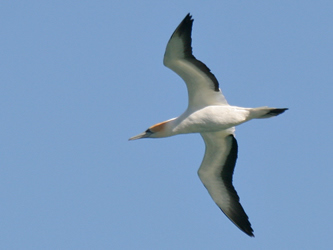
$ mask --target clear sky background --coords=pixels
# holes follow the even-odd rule
[[[333,113],[332,109],[333,75],[333,6],[332,0],[322,1],[285,0],[279,1],[120,1],[1,1],[0,9],[0,249],[333,249],[333,189],[332,140]],[[254,229],[255,238],[248,237],[230,222],[213,202],[196,174],[204,153],[204,143],[199,135],[184,135],[162,139],[149,139],[129,142],[128,138],[145,130],[151,125],[179,115],[186,109],[187,95],[185,85],[178,76],[162,64],[165,46],[173,31],[189,11],[195,19],[192,36],[195,56],[207,64],[216,76],[229,104],[247,107],[268,106],[290,109],[278,118],[251,121],[236,128],[236,135],[239,145],[239,156],[234,175],[234,184]]]

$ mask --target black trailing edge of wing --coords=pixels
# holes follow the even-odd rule
[[[240,199],[232,183],[233,179],[233,175],[236,162],[238,153],[238,145],[236,140],[233,135],[229,135],[229,137],[232,141],[231,145],[232,145],[221,174],[222,180],[226,187],[231,197],[231,204],[230,211],[225,213],[230,220],[240,229],[249,236],[254,237],[253,230],[249,221],[249,219],[239,201]]]
[[[191,44],[192,40],[191,36],[192,30],[193,21],[192,17],[189,12],[186,16],[176,29],[172,35],[171,38],[176,35],[180,37],[183,41],[184,45],[184,51],[185,59],[189,60],[192,63],[199,69],[203,72],[211,79],[214,84],[214,91],[219,92],[219,84],[215,76],[205,64],[199,60],[197,60],[194,56],[192,52],[192,48]]]

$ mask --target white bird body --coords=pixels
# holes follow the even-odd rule
[[[229,105],[219,87],[219,83],[207,66],[193,56],[191,44],[191,34],[193,21],[189,13],[176,29],[170,39],[167,45],[164,57],[164,65],[171,69],[181,77],[186,82],[188,93],[188,106],[184,113],[178,117],[154,125],[150,127],[144,132],[129,139],[132,140],[143,138],[158,138],[167,137],[179,134],[200,133],[204,140],[206,147],[204,158],[198,172],[200,179],[208,191],[214,201],[231,221],[244,232],[250,236],[253,236],[253,230],[246,214],[240,203],[237,193],[232,184],[233,173],[237,158],[238,146],[234,133],[236,126],[253,119],[274,117],[282,113],[287,109],[280,109],[267,107],[251,108],[246,108]]]
[[[188,109],[180,116],[172,121],[170,128],[173,135],[179,134],[194,133],[216,132],[218,131],[227,129],[240,124],[246,121],[250,113],[248,109],[231,106],[217,106],[206,106],[201,109],[193,111]]]
[[[163,129],[158,135],[158,137],[150,136],[154,138],[159,138],[173,136],[179,134],[198,133],[215,132],[228,129],[241,124],[251,119],[259,118],[268,112],[266,111],[272,109],[267,107],[257,108],[246,108],[234,106],[226,105],[210,105],[197,110],[193,110],[189,108],[181,115],[179,117],[171,119],[162,123],[157,124],[159,126],[163,125]]]

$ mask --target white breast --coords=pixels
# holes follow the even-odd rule
[[[201,109],[195,111],[187,110],[179,117],[175,120],[173,132],[176,134],[193,133],[214,132],[227,129],[233,127],[242,123],[246,121],[249,114],[249,109],[232,106],[208,106]]]

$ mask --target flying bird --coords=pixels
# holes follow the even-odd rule
[[[188,92],[188,106],[184,113],[177,117],[154,125],[150,127],[144,132],[129,139],[134,140],[144,138],[159,138],[173,136],[179,134],[200,133],[205,143],[205,154],[198,173],[200,179],[214,201],[226,216],[241,230],[248,235],[254,237],[253,230],[249,221],[248,217],[239,201],[239,197],[232,183],[234,170],[237,158],[238,146],[235,136],[235,126],[239,125],[252,119],[267,118],[276,116],[287,110],[287,108],[273,108],[269,107],[247,108],[229,105],[221,91],[219,84],[216,78],[207,66],[202,62],[195,58],[192,52],[191,39],[193,20],[191,15],[187,14],[186,16],[176,29],[167,44],[164,56],[164,65],[172,70],[176,73],[185,81]]]

